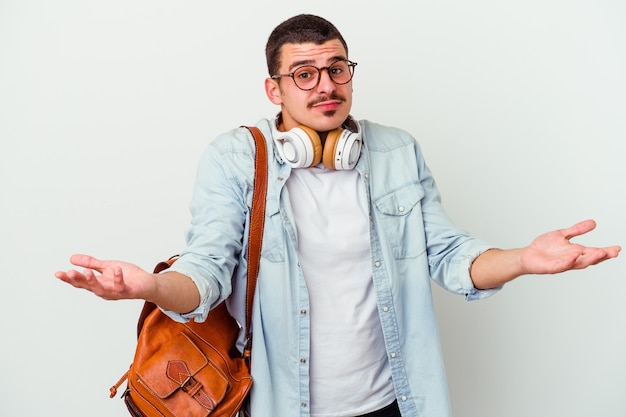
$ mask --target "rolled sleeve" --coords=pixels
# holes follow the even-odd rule
[[[477,248],[471,253],[464,256],[459,264],[458,276],[460,277],[460,284],[465,296],[465,301],[473,301],[487,298],[493,295],[502,289],[502,286],[494,288],[482,290],[475,287],[470,274],[472,264],[476,258],[486,251],[493,248],[489,246],[482,246]]]
[[[193,281],[197,288],[200,296],[200,302],[198,308],[186,313],[182,313],[161,309],[164,313],[173,320],[179,322],[186,322],[192,319],[197,322],[202,322],[206,320],[210,309],[210,300],[212,293],[212,288],[206,279],[198,278],[195,277],[194,273],[184,268],[175,268],[174,266],[166,271],[179,273],[188,277]]]

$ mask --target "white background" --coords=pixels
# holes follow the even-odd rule
[[[274,115],[277,110],[264,96],[264,44],[274,25],[295,14],[308,11],[329,18],[342,31],[350,47],[350,58],[359,63],[354,81],[354,116],[407,129],[419,139],[440,186],[448,212],[460,227],[501,247],[522,246],[538,234],[595,217],[599,229],[576,241],[591,245],[626,244],[624,181],[626,177],[626,4],[622,0],[428,1],[317,1],[304,4],[292,1],[74,1],[0,0],[0,236],[3,277],[0,295],[1,346],[0,416],[126,416],[122,400],[108,398],[108,389],[128,367],[133,356],[139,301],[106,302],[54,279],[54,271],[69,268],[68,257],[76,252],[131,261],[148,268],[181,249],[189,218],[187,208],[199,154],[218,133]],[[521,278],[487,301],[468,303],[439,289],[434,290],[455,417],[567,416],[622,417],[626,416],[626,316],[624,260],[619,258],[593,268],[554,276]]]

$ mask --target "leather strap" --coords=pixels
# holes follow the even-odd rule
[[[267,188],[268,177],[267,170],[268,161],[267,150],[267,146],[263,134],[257,127],[251,126],[243,126],[249,130],[254,138],[256,147],[255,156],[255,174],[253,188],[253,197],[251,206],[250,223],[248,245],[248,261],[247,280],[245,321],[244,325],[246,337],[246,345],[244,348],[244,357],[249,361],[252,339],[252,334],[250,330],[250,326],[252,315],[252,307],[256,286],[257,277],[259,268],[264,226]]]
[[[251,345],[251,336],[250,327],[252,312],[252,307],[256,285],[256,281],[259,269],[261,250],[264,226],[267,189],[267,168],[268,164],[267,147],[263,134],[256,126],[241,126],[248,129],[253,135],[255,142],[255,173],[253,187],[253,197],[251,207],[248,247],[249,258],[248,260],[245,321],[244,325],[246,338],[246,345],[244,349],[244,357],[249,356],[249,349]],[[137,338],[139,336],[145,320],[157,306],[150,302],[145,302],[137,326]],[[178,254],[165,261],[161,262],[156,265],[153,273],[158,273],[170,267],[177,260]]]
[[[250,326],[252,315],[252,308],[260,262],[264,226],[268,176],[268,165],[267,146],[263,134],[257,127],[249,126],[242,126],[250,131],[255,141],[255,156],[253,194],[251,207],[248,246],[248,261],[245,316],[244,326],[246,339],[243,355],[249,370],[250,364],[252,334],[250,330]],[[188,370],[185,362],[180,361],[168,367],[167,374],[168,378],[180,384],[181,388],[192,396],[206,409],[210,411],[217,405],[202,389],[202,385],[198,384]],[[140,314],[137,326],[137,337],[139,337],[145,321],[151,312],[157,308],[156,304],[146,301]],[[152,272],[157,273],[167,269],[178,259],[178,254],[165,261],[158,263]],[[129,377],[129,369],[115,385],[110,388],[110,398],[114,397],[122,383]],[[124,395],[128,395],[128,388]]]
[[[167,366],[166,373],[167,377],[173,381],[185,392],[192,397],[204,408],[209,412],[213,411],[217,405],[216,401],[207,394],[202,385],[195,380],[184,361],[180,360],[178,361],[170,361]]]

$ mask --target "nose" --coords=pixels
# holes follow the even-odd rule
[[[318,92],[323,93],[328,93],[332,92],[336,89],[336,85],[330,76],[329,69],[327,68],[323,68],[319,70],[319,81],[317,87]]]

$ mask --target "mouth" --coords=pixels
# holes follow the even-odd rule
[[[345,100],[341,97],[337,95],[333,94],[329,96],[321,96],[309,103],[309,107],[317,109],[324,111],[333,111],[338,109]]]
[[[310,107],[324,111],[330,111],[337,110],[343,102],[339,100],[328,100],[318,103],[314,104]]]

